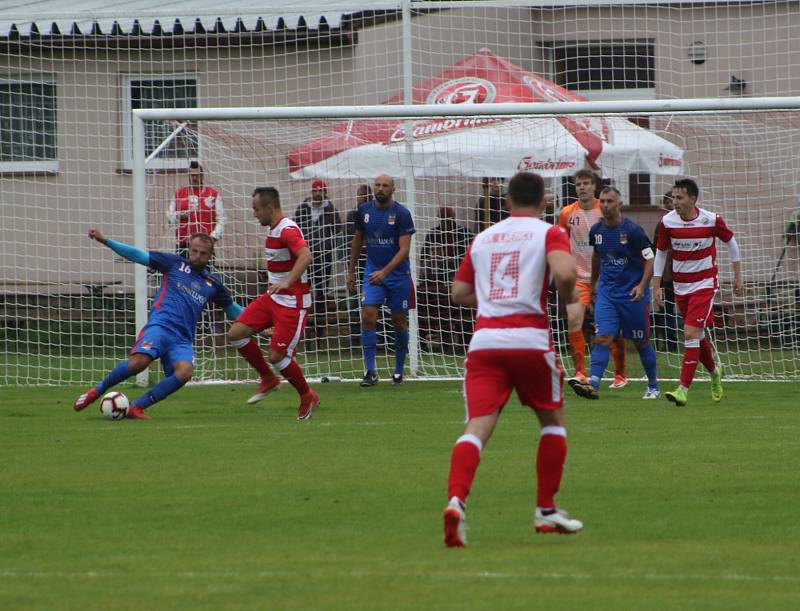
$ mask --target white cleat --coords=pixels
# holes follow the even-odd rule
[[[250,397],[247,401],[248,404],[254,404],[262,400],[264,397],[278,389],[281,382],[277,379],[260,382],[256,393]]]
[[[645,393],[642,398],[644,400],[652,400],[660,398],[661,394],[659,388],[648,387]]]
[[[462,501],[456,497],[452,497],[449,502],[444,512],[444,542],[447,547],[461,547],[465,546],[467,541],[466,534],[467,525],[465,507]]]
[[[579,532],[583,527],[582,521],[570,518],[566,511],[558,509],[553,513],[547,515],[543,514],[541,509],[537,507],[535,511],[534,520],[534,528],[537,533],[548,533],[571,534]]]

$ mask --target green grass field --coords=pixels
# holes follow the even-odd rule
[[[469,548],[445,550],[440,539],[450,448],[464,426],[460,384],[416,382],[394,389],[384,382],[372,390],[349,384],[317,385],[324,401],[313,421],[296,422],[297,397],[287,385],[257,406],[244,405],[252,386],[191,386],[151,409],[152,422],[105,422],[94,407],[77,415],[70,406],[82,388],[0,389],[0,609],[649,609],[797,609],[800,599],[800,516],[798,468],[800,419],[796,384],[728,383],[723,404],[711,404],[706,382],[694,386],[687,409],[640,400],[644,384],[605,393],[598,403],[567,397],[570,454],[559,501],[586,525],[577,536],[535,535],[532,530],[536,419],[512,399],[485,453],[469,503]],[[141,390],[122,387],[132,397]]]

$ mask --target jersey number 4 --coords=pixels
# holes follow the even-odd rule
[[[513,299],[518,298],[519,290],[520,269],[519,265],[520,259],[520,251],[512,251],[510,252],[500,252],[492,253],[490,272],[491,282],[489,294],[489,301],[495,301]]]

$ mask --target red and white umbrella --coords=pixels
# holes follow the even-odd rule
[[[415,175],[421,177],[444,176],[510,176],[519,170],[532,170],[546,177],[569,175],[584,167],[598,170],[605,176],[623,176],[630,173],[643,173],[672,175],[681,173],[683,151],[669,141],[623,118],[611,117],[563,117],[501,118],[476,116],[469,118],[443,118],[413,121],[412,155]],[[322,136],[290,150],[287,158],[292,178],[368,178],[383,174],[402,176],[406,162],[405,120],[382,120],[359,119],[341,123]],[[581,97],[484,49],[413,88],[413,104],[426,104],[586,101]],[[389,105],[403,103],[402,93],[384,102]]]

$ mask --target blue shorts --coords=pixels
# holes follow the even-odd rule
[[[165,376],[170,376],[174,371],[174,363],[188,361],[194,364],[194,351],[192,342],[178,337],[173,332],[158,325],[145,325],[131,350],[131,354],[139,353],[148,355],[155,360],[160,358]]]
[[[613,300],[599,292],[596,296],[594,311],[594,318],[596,335],[617,337],[621,331],[624,338],[641,344],[649,341],[649,302],[645,299],[636,302],[632,301],[623,301]]]
[[[391,311],[406,312],[410,309],[415,308],[415,294],[412,280],[410,274],[390,274],[382,284],[370,284],[368,279],[370,274],[375,270],[368,265],[364,273],[362,305],[371,305],[379,307],[387,303]]]

